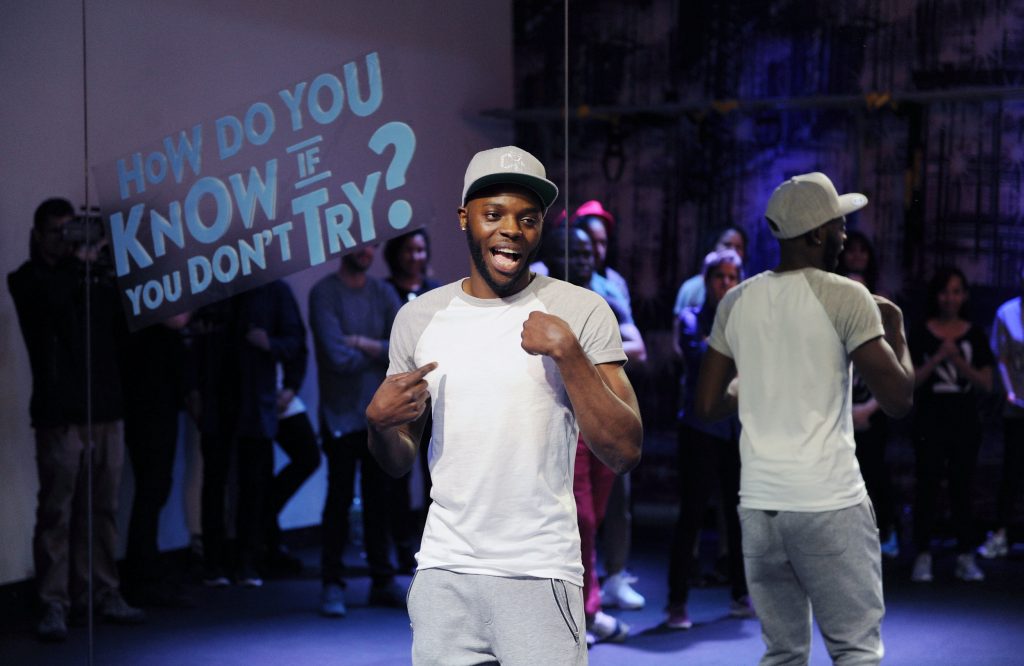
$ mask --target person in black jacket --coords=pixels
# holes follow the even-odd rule
[[[288,368],[304,367],[306,333],[295,299],[286,283],[278,280],[201,309],[197,314],[190,354],[190,408],[199,425],[204,466],[202,498],[202,521],[206,585],[217,587],[229,584],[225,548],[224,499],[233,445],[238,447],[239,510],[237,516],[238,562],[237,581],[244,586],[259,587],[263,583],[258,569],[267,531],[268,495],[273,473],[273,439],[278,433],[279,416],[278,365]],[[289,378],[285,386],[295,382]]]
[[[160,514],[171,492],[178,433],[178,418],[182,407],[184,347],[181,330],[188,322],[189,314],[185,313],[132,333],[127,338],[123,378],[125,405],[125,443],[133,471],[134,488],[124,567],[126,595],[132,602],[141,606],[188,607],[194,602],[173,580],[160,560],[158,542]]]
[[[89,602],[89,539],[87,526],[87,443],[91,441],[94,600],[99,617],[111,622],[138,623],[145,615],[123,601],[116,564],[118,499],[124,455],[123,424],[123,400],[118,356],[126,331],[112,278],[83,261],[93,259],[99,245],[67,243],[66,230],[81,227],[71,204],[65,199],[48,199],[36,209],[31,238],[31,259],[7,277],[28,352],[33,379],[30,415],[35,434],[39,489],[33,552],[38,592],[43,611],[36,633],[42,640],[57,641],[67,638],[67,613],[84,614]]]

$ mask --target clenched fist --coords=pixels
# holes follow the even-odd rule
[[[559,317],[537,311],[532,311],[523,325],[521,347],[530,354],[550,356],[557,360],[565,353],[578,343],[575,335],[567,323]]]
[[[903,315],[901,309],[896,305],[884,297],[878,295],[872,294],[880,313],[886,340],[895,348],[894,343],[896,339],[904,337],[903,324]]]
[[[429,395],[428,385],[424,377],[438,366],[437,362],[432,362],[412,371],[388,376],[375,393],[366,411],[367,421],[378,431],[413,422],[422,415]]]

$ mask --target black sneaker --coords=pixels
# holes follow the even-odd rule
[[[52,602],[46,605],[45,609],[36,629],[36,634],[39,640],[46,642],[62,642],[66,640],[68,636],[68,632],[65,609],[60,604]]]

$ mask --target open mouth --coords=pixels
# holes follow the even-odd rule
[[[499,272],[506,273],[512,273],[517,270],[523,255],[519,252],[510,248],[499,247],[490,249],[493,265]]]

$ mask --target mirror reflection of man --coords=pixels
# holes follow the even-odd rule
[[[717,309],[697,385],[695,413],[707,422],[738,412],[742,427],[740,439],[741,473],[739,512],[748,589],[760,619],[766,650],[761,663],[806,663],[809,659],[812,611],[834,662],[876,664],[884,656],[880,628],[884,612],[879,539],[871,503],[856,459],[850,386],[852,362],[888,416],[905,416],[913,404],[914,370],[904,334],[902,311],[886,299],[871,295],[864,286],[833,273],[846,237],[846,215],[867,206],[867,198],[857,192],[840,196],[827,176],[817,172],[792,177],[777,187],[768,201],[765,218],[780,247],[779,265],[739,284],[725,295]]]
[[[83,258],[95,259],[98,244],[71,245],[64,240],[72,225],[81,226],[69,201],[49,198],[36,209],[31,237],[30,259],[7,278],[28,352],[33,379],[30,415],[35,434],[39,488],[33,554],[42,615],[36,630],[40,640],[59,641],[66,639],[68,616],[82,617],[89,605],[86,457],[88,441],[92,442],[93,591],[98,617],[115,623],[138,623],[144,619],[143,612],[128,605],[122,597],[116,564],[118,499],[124,455],[123,406],[118,355],[126,333],[123,317],[112,281],[94,271],[87,282]],[[91,356],[91,386],[86,386],[87,360]],[[90,298],[88,317],[86,310],[86,288]]]

